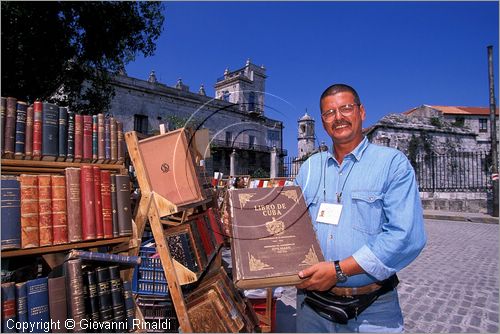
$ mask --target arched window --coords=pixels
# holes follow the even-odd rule
[[[249,95],[248,106],[248,110],[251,111],[255,111],[255,94],[254,92],[250,92]]]

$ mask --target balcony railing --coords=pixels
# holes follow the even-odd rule
[[[262,152],[271,152],[273,147],[265,145],[251,144],[247,142],[238,142],[215,139],[211,141],[211,147],[218,147],[231,148],[249,150],[257,151]],[[281,153],[277,148],[278,154],[283,156],[287,156],[287,150],[282,148]]]

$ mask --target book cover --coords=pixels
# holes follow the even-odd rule
[[[109,117],[105,117],[104,121],[105,135],[105,163],[109,163],[111,159],[111,134],[110,123],[110,119]]]
[[[277,286],[296,285],[301,281],[298,276],[299,271],[324,260],[323,258],[300,187],[295,186],[280,188],[273,188],[237,189],[229,190],[230,217],[232,228],[231,246],[233,254],[233,277],[237,286],[241,288],[257,288]]]
[[[113,309],[111,293],[110,277],[109,268],[107,267],[98,267],[95,272],[96,272],[97,291],[99,300],[100,321],[104,323],[113,321]]]
[[[15,145],[15,151],[14,155],[15,159],[23,159],[25,154],[25,135],[26,127],[27,109],[28,107],[26,102],[18,101],[17,105],[16,118],[16,122]]]
[[[97,283],[94,271],[90,269],[86,269],[88,270],[84,271],[83,278],[84,284],[87,288],[88,293],[86,301],[86,312],[92,321],[99,322],[99,299],[97,291]]]
[[[220,245],[224,243],[224,236],[222,228],[222,224],[219,213],[216,209],[212,208],[207,209],[207,213],[209,220],[210,224],[210,228],[216,240],[216,245]]]
[[[118,266],[114,265],[109,267],[110,277],[110,287],[112,304],[113,316],[113,322],[125,322],[126,318],[125,308],[123,296],[123,289],[122,282],[120,276],[120,271]]]
[[[66,179],[64,175],[51,175],[51,195],[52,213],[53,235],[53,245],[63,244],[68,242],[68,229],[67,214],[66,191]]]
[[[118,159],[118,155],[117,130],[117,123],[114,117],[110,117],[110,163],[116,163]]]
[[[82,241],[82,221],[81,204],[80,181],[80,168],[65,168],[66,192],[67,216],[68,230],[68,242],[75,242]]]
[[[49,321],[50,321],[49,306],[48,283],[47,277],[26,281],[27,295],[27,306],[28,320],[31,326],[35,323],[34,332],[49,332],[49,329],[43,325]]]
[[[52,332],[56,333],[60,333],[67,332],[65,326],[64,328],[64,323],[67,318],[67,308],[66,285],[66,278],[67,277],[63,276],[58,277],[48,278],[48,287],[49,305],[50,319],[55,322],[59,322],[62,326],[53,326]]]
[[[20,283],[16,283],[15,287],[16,289],[16,307],[17,321],[22,324],[21,328],[19,332],[27,332],[24,327],[28,321],[27,306],[27,291],[26,282],[22,282]]]
[[[101,179],[101,171],[99,166],[93,166],[94,187],[94,191],[95,205],[94,204],[95,213],[96,238],[99,239],[105,238],[104,237],[103,214],[102,207]]]
[[[96,238],[95,208],[94,180],[93,169],[93,165],[83,165],[80,170],[80,185],[81,201],[82,223],[82,240],[91,240]]]
[[[2,309],[1,313],[2,319],[2,332],[7,333],[15,333],[16,331],[15,327],[12,326],[12,321],[17,322],[16,311],[16,300],[15,291],[16,291],[14,282],[7,282],[1,284],[1,293]],[[9,326],[6,325],[9,323]]]
[[[129,281],[123,281],[123,295],[126,315],[127,327],[129,331],[132,331],[133,327],[133,321],[135,317],[135,306],[134,297],[132,291],[132,283]]]
[[[31,160],[33,157],[33,136],[34,114],[34,110],[33,105],[32,105],[27,108],[26,121],[25,142],[25,155],[24,159],[27,160]]]
[[[38,179],[37,175],[25,174],[21,174],[19,178],[20,182],[20,186],[21,200],[20,204],[21,210],[21,248],[39,247],[39,233],[38,210]]]
[[[97,163],[98,159],[98,115],[93,115],[92,118],[92,161]]]
[[[33,105],[33,112],[34,110],[33,119],[33,160],[40,160],[42,153],[42,121],[43,103],[40,101],[35,101]]]
[[[4,139],[4,157],[10,159],[14,157],[15,147],[16,123],[17,99],[12,97],[7,97],[6,102],[6,110],[5,129],[3,133]]]
[[[214,245],[212,242],[207,225],[205,220],[202,216],[198,216],[195,221],[196,223],[197,229],[200,236],[203,248],[204,253],[208,256],[213,253],[215,249]]]
[[[67,156],[66,161],[71,163],[74,159],[75,131],[75,112],[71,110],[68,110],[67,125]]]
[[[185,224],[177,226],[168,229],[165,234],[166,240],[171,256],[178,262],[193,272],[197,272],[202,269],[202,265],[196,257],[195,250],[195,242],[191,233],[189,225]]]
[[[118,214],[117,193],[116,190],[116,175],[111,175],[111,179],[110,192],[111,196],[112,212],[112,219],[113,237],[119,237],[119,233]]]
[[[57,105],[51,103],[43,102],[42,121],[42,160],[55,161],[58,156],[59,124],[59,109]]]
[[[51,198],[52,194],[51,185],[51,175],[38,175],[38,188],[39,202],[38,200],[39,207],[38,211],[39,215],[38,219],[39,225],[39,240],[40,246],[48,246],[53,244],[53,233],[52,210],[52,202]]]
[[[206,294],[200,297],[191,299],[188,297],[186,301],[186,305],[188,312],[188,316],[192,326],[193,332],[204,333],[228,333],[233,331],[229,328],[225,320],[227,315],[223,313],[223,307],[215,291],[209,290]]]
[[[20,220],[21,220],[20,197],[20,183],[16,176],[2,176],[1,177],[1,250],[21,248],[21,225]]]
[[[103,163],[105,160],[105,133],[104,118],[104,114],[101,113],[97,115],[98,117],[98,134],[97,132],[98,138],[98,163]]]
[[[0,112],[0,127],[1,131],[0,138],[0,146],[1,156],[3,156],[4,150],[4,142],[5,126],[6,118],[7,100],[5,97],[1,97]]]
[[[84,130],[83,123],[83,115],[79,114],[75,114],[75,127],[74,148],[74,162],[79,162],[82,160],[83,156],[83,134]]]
[[[131,205],[130,194],[131,196],[130,185],[130,179],[128,175],[115,175],[116,186],[117,208],[119,235],[120,236],[126,236],[132,234],[132,226]]]
[[[64,263],[64,270],[66,278],[66,286],[68,310],[68,318],[75,321],[76,326],[73,330],[73,332],[84,332],[86,331],[79,326],[80,321],[86,317],[86,312],[83,291],[83,284],[82,263],[81,259],[70,259]]]
[[[91,162],[92,160],[92,116],[90,115],[83,115],[83,154],[82,161],[85,162]]]
[[[139,265],[141,262],[141,258],[138,256],[133,256],[114,254],[109,253],[93,252],[73,249],[68,253],[67,259],[79,258],[87,261],[106,262],[119,264],[130,265]]]
[[[194,218],[185,224],[188,231],[194,241],[194,248],[193,250],[196,258],[199,264],[200,268],[204,268],[207,266],[209,259],[209,254],[206,253],[203,247],[203,244],[200,233],[196,224],[196,220]]]
[[[67,154],[67,138],[68,116],[68,109],[65,107],[59,107],[58,110],[58,157],[57,161],[65,161]]]
[[[122,123],[117,121],[117,162],[121,164],[122,162],[123,164],[125,160],[125,156],[126,144],[124,138],[123,128],[123,124]]]
[[[109,170],[101,170],[101,186],[102,208],[102,216],[103,222],[104,238],[113,238],[113,222],[112,213],[113,207],[112,209],[111,188],[111,174]]]

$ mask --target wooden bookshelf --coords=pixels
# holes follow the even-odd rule
[[[46,161],[28,160],[5,159],[1,159],[1,175],[8,174],[33,173],[39,174],[44,173],[63,173],[65,168],[70,167],[80,168],[83,165],[88,165],[90,164],[98,166],[102,169],[115,171],[121,174],[125,174],[126,170],[122,163],[116,164],[101,164],[86,162],[81,163],[69,162]]]
[[[23,249],[5,250],[1,251],[1,258],[6,258],[22,256],[33,255],[38,255],[61,252],[72,249],[89,248],[118,244],[123,243],[128,243],[131,237],[129,236],[122,237],[107,239],[102,239],[86,241],[63,244],[51,246],[38,247]]]

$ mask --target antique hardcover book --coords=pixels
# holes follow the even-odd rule
[[[53,245],[63,244],[68,242],[68,229],[67,214],[66,191],[66,179],[64,175],[51,175],[51,194],[52,214],[53,236]]]
[[[74,145],[75,135],[75,112],[70,110],[68,110],[67,125],[67,156],[66,161],[68,162],[72,162],[74,158]]]
[[[6,176],[2,175],[1,178],[1,250],[21,248],[21,225],[20,221],[21,217],[20,202],[20,183],[16,176]]]
[[[21,200],[20,204],[21,210],[21,247],[24,248],[39,247],[38,198],[38,179],[37,175],[25,174],[21,174],[19,178],[20,182],[20,186]]]
[[[66,276],[60,276],[58,277],[48,278],[48,291],[49,301],[50,319],[55,322],[59,321],[60,324],[64,324],[64,322],[67,318],[67,309],[66,286]],[[51,329],[53,333],[62,333],[67,331],[63,326],[55,326]]]
[[[105,117],[104,121],[105,133],[105,163],[109,163],[111,159],[111,136],[110,123],[110,119],[109,117]]]
[[[109,170],[100,170],[101,178],[101,186],[102,208],[102,212],[103,228],[104,238],[113,238],[113,227],[112,210],[111,187],[111,174]]]
[[[85,162],[91,162],[92,160],[92,116],[90,115],[83,115],[83,152],[82,161]]]
[[[209,290],[203,295],[196,298],[187,298],[186,305],[193,332],[204,333],[228,333],[233,331],[229,326],[226,320],[228,314],[224,314],[224,308],[220,299],[216,292],[213,290]]]
[[[66,279],[66,285],[68,309],[68,318],[75,321],[76,326],[73,330],[73,332],[84,332],[86,331],[79,326],[81,320],[86,317],[86,312],[83,291],[82,259],[70,259],[64,263],[64,268]]]
[[[123,295],[126,315],[127,327],[129,331],[133,331],[133,321],[135,317],[135,306],[134,297],[132,291],[132,285],[130,281],[123,281]]]
[[[97,292],[98,294],[100,309],[100,320],[104,323],[109,322],[113,320],[113,313],[110,280],[110,273],[108,267],[97,267],[96,270]]]
[[[28,107],[26,102],[18,101],[17,105],[16,122],[15,146],[15,151],[14,155],[15,159],[23,159],[25,154],[25,137],[26,127],[27,109]]]
[[[113,316],[113,322],[123,322],[126,320],[124,300],[123,297],[123,289],[122,282],[120,276],[120,271],[118,266],[114,265],[109,267],[110,277],[110,287],[112,304]]]
[[[201,270],[202,264],[197,258],[195,249],[196,245],[189,225],[187,223],[167,229],[165,233],[166,240],[171,256],[178,262],[188,269],[195,273]]]
[[[16,333],[15,327],[9,326],[14,329],[8,329],[7,323],[9,320],[9,323],[16,322],[16,300],[15,291],[16,291],[14,282],[7,282],[1,284],[1,297],[2,305],[1,309],[2,325],[2,332],[11,332]]]
[[[67,137],[68,115],[68,111],[66,107],[59,107],[58,109],[59,113],[58,118],[58,157],[57,161],[65,161],[67,154]]]
[[[42,153],[42,121],[43,103],[40,101],[35,101],[33,105],[34,114],[33,119],[33,160],[40,160]]]
[[[215,249],[215,245],[213,243],[211,239],[210,233],[211,233],[208,228],[207,224],[203,216],[198,216],[195,221],[196,222],[196,226],[202,243],[204,253],[208,256],[212,254]]]
[[[16,283],[16,304],[17,321],[22,324],[28,322],[27,307],[27,291],[26,282],[22,282],[20,283]],[[19,331],[22,332],[27,332],[27,329],[26,331],[22,330]]]
[[[113,237],[119,237],[119,233],[118,214],[117,193],[116,190],[116,175],[111,175],[111,181],[110,192],[111,196],[112,212],[112,221],[113,233]]]
[[[83,133],[84,129],[83,124],[83,115],[77,114],[75,114],[75,127],[74,148],[74,160],[75,162],[79,162],[82,160],[83,156]]]
[[[195,218],[184,224],[185,228],[189,228],[188,230],[189,234],[193,237],[194,241],[194,252],[197,260],[201,268],[205,268],[207,266],[209,259],[209,254],[206,253],[203,247],[203,244],[200,233],[197,226]]]
[[[27,109],[26,120],[25,142],[25,155],[24,159],[27,160],[31,160],[33,156],[33,134],[34,110],[33,106],[29,106]]]
[[[93,115],[92,118],[92,161],[97,163],[98,159],[98,115]]]
[[[216,209],[212,208],[207,209],[207,213],[210,223],[210,228],[215,238],[217,246],[218,245],[220,245],[224,243],[224,235],[222,229],[222,224],[219,213]]]
[[[58,156],[58,143],[59,137],[58,133],[59,129],[59,110],[57,105],[50,103],[43,102],[42,121],[42,160],[55,161]]]
[[[131,211],[130,188],[130,179],[128,175],[115,175],[116,185],[117,208],[118,222],[119,232],[119,236],[126,236],[132,234],[132,215]]]
[[[290,186],[281,188],[251,188],[229,190],[229,199],[232,236],[231,240],[233,268],[233,278],[238,288],[256,288],[293,285],[299,284],[301,280],[298,276],[299,271],[319,262],[324,261],[300,187],[296,186]]]
[[[6,118],[7,100],[5,97],[1,97],[0,112],[0,132],[1,130],[0,139],[0,146],[1,156],[3,156],[4,150],[4,142],[5,126]]]
[[[102,209],[102,205],[101,182],[101,171],[99,166],[93,166],[94,188],[94,192],[95,202],[94,206],[95,210],[96,239],[100,239],[104,238],[103,214]]]
[[[116,163],[118,158],[117,135],[117,125],[116,121],[114,117],[110,117],[110,163]]]
[[[88,287],[87,288],[86,308],[86,312],[92,321],[99,321],[99,298],[97,292],[97,283],[94,271],[88,268],[84,273],[83,278],[84,286]]]
[[[38,193],[39,199],[38,203],[39,205],[38,211],[39,215],[38,219],[39,227],[39,238],[40,246],[48,246],[53,244],[53,227],[52,216],[51,185],[51,175],[38,175]]]
[[[98,117],[98,133],[97,131],[98,139],[98,163],[103,163],[105,160],[105,135],[104,118],[104,114],[101,113],[97,115]]]
[[[91,240],[96,238],[95,202],[94,183],[93,166],[91,165],[83,165],[80,170],[80,185],[81,201],[82,223],[82,240]]]
[[[68,233],[68,242],[77,242],[82,240],[82,220],[81,205],[80,182],[80,168],[69,168],[69,167],[65,169],[66,183],[66,197],[67,211]]]
[[[125,159],[125,154],[126,144],[124,138],[123,128],[123,124],[122,123],[117,121],[117,162],[119,163],[123,163]]]
[[[6,106],[5,132],[2,134],[4,137],[4,154],[6,158],[13,158],[15,149],[16,120],[17,103],[17,99],[12,97],[7,97]]]
[[[44,323],[50,321],[49,306],[48,283],[47,277],[43,277],[32,280],[26,281],[27,295],[27,306],[28,320],[31,324],[35,323],[35,328],[34,332],[44,332]],[[48,330],[45,332],[49,332]]]
[[[88,261],[105,262],[127,265],[139,265],[141,262],[141,258],[138,256],[133,256],[114,254],[108,253],[94,252],[72,249],[67,256],[67,259],[71,259],[78,258]]]

